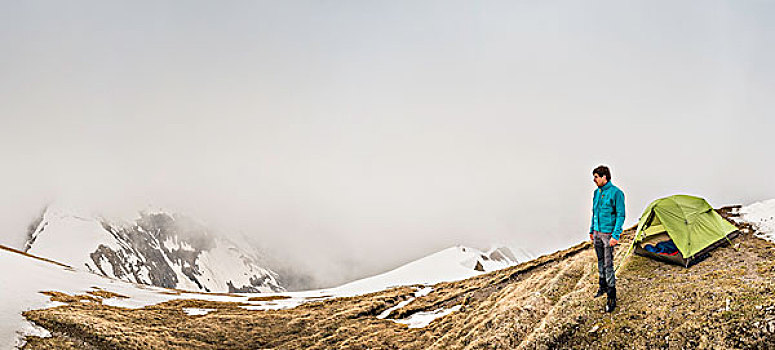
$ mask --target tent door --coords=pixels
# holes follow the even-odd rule
[[[670,255],[659,254],[647,251],[644,247],[648,244],[655,245],[658,243],[664,242],[672,240],[665,230],[664,232],[649,235],[636,245],[635,253],[639,255],[686,267],[688,260],[684,258],[680,251],[675,255],[670,256]]]

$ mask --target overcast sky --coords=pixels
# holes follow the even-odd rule
[[[28,223],[46,202],[74,201],[109,214],[128,213],[151,205],[185,212],[227,232],[241,232],[289,260],[317,268],[331,283],[379,272],[458,243],[484,248],[493,243],[509,244],[540,252],[563,248],[587,237],[593,189],[590,170],[601,163],[611,166],[614,182],[627,194],[627,226],[634,224],[648,201],[678,192],[703,196],[716,206],[775,198],[775,3],[767,1],[244,1],[4,1],[0,2],[0,229],[0,243],[20,246]]]

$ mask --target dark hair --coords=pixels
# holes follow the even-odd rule
[[[607,180],[610,181],[611,179],[611,175],[610,171],[608,167],[603,165],[599,166],[592,171],[593,175],[596,174],[600,177],[606,176]]]

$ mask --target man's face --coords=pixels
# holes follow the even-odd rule
[[[601,187],[605,185],[608,181],[606,177],[604,176],[602,177],[595,173],[593,178],[594,183],[599,187]]]

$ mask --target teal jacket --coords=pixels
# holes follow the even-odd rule
[[[623,192],[609,181],[603,186],[594,191],[593,200],[593,212],[590,230],[590,234],[594,231],[606,233],[612,233],[612,238],[619,240],[625,218],[625,200]]]

